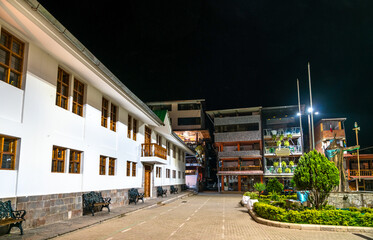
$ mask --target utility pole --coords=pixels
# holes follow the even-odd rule
[[[312,139],[312,149],[316,148],[315,147],[314,132],[313,113],[313,109],[312,98],[311,81],[310,68],[310,64],[308,61],[308,72],[309,84],[310,100],[311,116],[311,123]]]
[[[304,149],[303,135],[302,120],[302,115],[301,110],[300,99],[299,82],[299,81],[297,78],[297,84],[298,100],[298,107],[299,113],[300,129],[301,137],[302,153],[303,155]]]
[[[360,126],[359,128],[356,121],[354,124],[354,126],[353,130],[355,131],[356,137],[356,145],[359,146],[358,135],[358,131],[360,131]],[[358,169],[358,176],[359,182],[361,181],[360,176],[360,169],[359,154],[359,147],[357,150]]]

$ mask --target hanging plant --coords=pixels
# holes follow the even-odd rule
[[[282,141],[284,137],[284,135],[282,133],[280,136],[280,140]]]
[[[278,173],[282,173],[282,168],[280,168],[278,169],[277,170]]]
[[[277,136],[276,135],[272,135],[272,140],[274,140],[275,141]]]
[[[279,139],[276,143],[279,148],[281,145],[281,141]]]
[[[289,166],[292,167],[294,166],[294,162],[293,161],[289,161]]]
[[[288,134],[287,137],[288,139],[292,139],[292,134]]]
[[[277,168],[279,164],[279,162],[274,162],[273,165],[276,169]]]
[[[290,168],[286,168],[285,171],[285,173],[291,173],[291,169]]]
[[[287,165],[285,161],[282,161],[281,164],[282,167],[286,167]]]
[[[284,146],[288,147],[289,145],[290,147],[290,144],[288,140],[285,140],[284,142]]]

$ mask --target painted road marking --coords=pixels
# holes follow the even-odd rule
[[[123,233],[131,230],[133,228],[127,228],[129,229],[124,229],[126,230],[120,231]]]

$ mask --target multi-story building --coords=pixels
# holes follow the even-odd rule
[[[346,146],[346,138],[344,126],[344,121],[345,123],[346,118],[328,118],[326,119],[321,119],[316,125],[314,131],[315,137],[315,149],[320,152],[325,154],[325,149],[329,146],[330,142],[330,140],[336,139],[338,145],[342,147]]]
[[[215,145],[217,149],[218,165],[218,177],[222,191],[247,191],[253,189],[253,185],[257,182],[263,182],[262,149],[262,132],[261,107],[254,107],[252,108],[226,109],[222,110],[207,111],[206,113],[213,119],[215,131],[214,135]]]
[[[207,126],[205,112],[205,99],[198,99],[196,100],[184,100],[174,101],[152,102],[147,103],[149,107],[155,111],[167,111],[170,117],[170,120],[172,124],[172,129],[178,136],[181,139],[193,150],[197,153],[194,155],[186,154],[186,185],[190,188],[198,190],[203,190],[208,179],[215,179],[212,168],[216,163],[212,146],[212,141],[209,128]]]
[[[103,195],[111,197],[113,208],[127,204],[127,191],[131,188],[137,188],[144,192],[146,197],[155,197],[156,186],[184,185],[185,153],[194,154],[172,131],[168,118],[162,120],[126,87],[66,29],[36,1],[16,0],[12,1],[0,0],[0,26],[1,30],[0,47],[0,151],[0,200],[10,199],[16,208],[27,210],[25,227],[33,227],[82,215],[82,194],[89,191],[101,191]]]
[[[293,176],[296,166],[300,157],[303,153],[303,134],[299,117],[297,114],[299,110],[298,106],[283,106],[279,107],[270,107],[262,108],[263,134],[264,149],[263,153],[264,155],[263,162],[265,182],[270,178],[275,177],[284,184],[285,188],[290,187],[290,181]],[[302,106],[301,111],[303,114],[304,110],[304,106]]]
[[[352,155],[345,155],[345,159],[347,174],[349,182],[349,186],[352,191],[373,191],[373,154],[360,154],[359,157],[360,171],[359,175],[358,159],[356,154]]]

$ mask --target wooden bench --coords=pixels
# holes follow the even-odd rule
[[[136,203],[135,204],[135,206],[140,199],[141,199],[144,204],[144,193],[139,193],[137,189],[133,188],[129,190],[128,193],[129,201],[129,205],[132,202]]]
[[[166,190],[162,190],[164,189],[160,186],[158,186],[157,189],[157,197],[161,196],[163,199],[163,195],[165,195],[167,198],[167,188]]]
[[[108,212],[110,212],[110,210],[109,206],[111,202],[111,198],[110,197],[106,198],[103,198],[101,192],[96,192],[92,191],[92,192],[84,194],[83,195],[83,208],[91,212],[93,217],[94,215],[94,211],[95,207],[99,207],[101,212],[104,207],[108,209]]]
[[[24,216],[26,215],[26,211],[25,210],[13,211],[11,205],[11,201],[9,200],[5,202],[0,201],[0,226],[5,226],[9,225],[9,228],[7,232],[8,235],[13,227],[18,227],[20,230],[21,235],[23,235],[23,233],[22,222],[25,221]]]
[[[170,187],[170,191],[171,195],[173,192],[174,194],[178,193],[178,188],[175,188],[174,185],[171,185]]]

